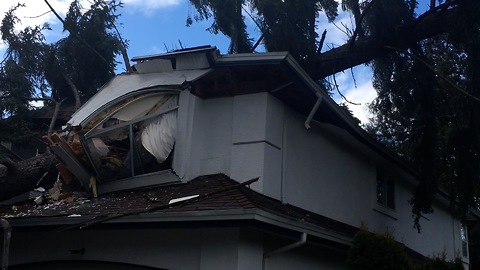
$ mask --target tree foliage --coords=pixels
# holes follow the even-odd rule
[[[253,48],[252,41],[247,31],[244,14],[248,13],[262,31],[264,46],[270,51],[289,51],[298,60],[303,63],[305,67],[313,65],[314,56],[317,52],[319,43],[317,30],[317,21],[320,15],[325,15],[331,22],[337,15],[338,3],[334,0],[306,0],[302,1],[290,0],[281,1],[277,0],[189,0],[197,11],[196,20],[204,20],[213,17],[214,21],[210,29],[215,34],[220,32],[231,38],[230,53],[252,52]],[[192,22],[192,19],[186,21]]]
[[[425,9],[425,1],[405,0],[380,1],[376,0],[341,0],[341,9],[351,12],[355,29],[345,29],[350,37],[344,45],[321,53],[322,40],[318,35],[318,20],[322,15],[332,22],[337,15],[337,2],[328,0],[317,1],[273,0],[190,0],[197,11],[197,21],[213,17],[214,21],[212,28],[214,33],[222,33],[231,38],[231,52],[250,52],[254,48],[245,24],[244,14],[248,14],[257,24],[262,34],[261,40],[268,51],[288,51],[298,60],[313,79],[320,81],[331,74],[368,62],[374,73],[374,86],[378,92],[378,97],[370,107],[376,116],[367,128],[377,139],[408,160],[419,173],[420,183],[411,201],[418,229],[420,214],[430,213],[432,200],[439,187],[452,194],[452,206],[461,217],[465,217],[469,206],[477,207],[480,166],[479,140],[480,60],[479,27],[480,1],[473,0],[430,1],[426,11],[419,12],[419,3]],[[236,9],[225,9],[226,5],[235,5]]]
[[[396,242],[394,238],[390,232],[380,233],[370,233],[366,227],[362,226],[353,239],[349,252],[347,261],[350,268],[356,270],[381,269],[385,269],[406,270],[410,269],[410,263],[404,247],[400,244]]]
[[[48,23],[42,26],[28,27],[18,30],[20,20],[15,14],[16,10],[25,6],[20,4],[11,8],[5,15],[0,26],[1,38],[8,45],[6,55],[0,63],[0,108],[3,123],[0,127],[0,141],[12,141],[18,143],[28,142],[34,134],[32,115],[33,109],[30,102],[34,100],[43,100],[47,106],[52,106],[56,103],[73,104],[80,99],[85,100],[92,96],[98,88],[114,76],[115,56],[120,53],[119,43],[123,42],[116,31],[115,22],[118,17],[117,10],[122,5],[114,1],[108,1],[94,0],[86,11],[77,1],[72,1],[64,22],[64,31],[68,32],[66,37],[52,43],[47,43],[43,33],[50,30]]]
[[[404,245],[396,241],[391,232],[370,232],[366,226],[362,225],[361,229],[356,233],[349,251],[347,261],[350,268],[356,270],[382,269],[415,270],[460,270],[464,269],[462,261],[458,258],[452,261],[447,261],[445,252],[432,258],[427,258],[421,263],[410,260],[408,253]]]
[[[85,13],[82,7],[77,1],[73,1],[71,4],[65,20],[64,30],[69,32],[68,36],[51,45],[50,53],[47,60],[48,64],[51,69],[47,70],[47,79],[51,82],[53,93],[53,97],[59,100],[65,98],[73,99],[71,87],[68,82],[64,77],[67,76],[74,84],[78,90],[81,97],[87,99],[96,93],[97,89],[114,76],[114,71],[116,63],[115,58],[120,52],[118,45],[118,36],[115,31],[115,22],[119,15],[115,14],[118,5],[115,1],[107,2],[96,0]]]
[[[480,110],[479,69],[480,23],[471,16],[480,11],[478,3],[471,1],[464,1],[461,7],[462,19],[457,22],[459,31],[444,34],[435,38],[420,42],[406,50],[397,50],[387,57],[375,60],[372,64],[374,75],[374,85],[379,95],[371,106],[375,116],[368,128],[378,139],[409,161],[418,170],[421,181],[411,201],[418,228],[418,219],[422,213],[430,213],[433,198],[439,187],[452,195],[452,206],[461,218],[465,218],[469,207],[477,207],[476,199],[479,195],[480,141]],[[463,19],[470,17],[469,26],[465,25]]]

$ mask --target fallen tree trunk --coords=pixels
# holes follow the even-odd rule
[[[399,26],[396,30],[389,38],[372,36],[363,37],[357,40],[348,42],[341,46],[332,49],[318,55],[315,62],[315,67],[309,72],[311,76],[317,79],[323,78],[353,67],[366,63],[375,59],[383,57],[392,52],[391,47],[404,50],[423,40],[435,37],[448,32],[452,30],[460,19],[461,11],[458,7],[441,9],[437,11],[427,12],[411,23]]]
[[[56,164],[60,162],[54,154],[45,153],[16,163],[9,161],[4,162],[3,164],[6,168],[0,178],[0,202],[27,191],[32,190],[38,187],[50,188],[56,180],[57,176]]]

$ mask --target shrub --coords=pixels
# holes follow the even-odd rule
[[[349,252],[348,261],[347,261],[350,268],[357,270],[384,269],[399,270],[410,269],[409,261],[403,246],[396,242],[394,238],[390,232],[380,233],[372,233],[367,230],[365,226],[363,226],[357,233],[354,238]]]
[[[404,246],[398,243],[394,238],[390,232],[378,233],[369,232],[363,224],[361,228],[354,237],[348,256],[348,264],[351,269],[358,270],[369,270],[373,269],[380,270],[384,269],[395,270],[464,270],[461,259],[457,259],[453,261],[446,261],[446,253],[427,259],[422,264],[415,264],[411,262],[408,257]]]
[[[445,254],[442,254],[442,255],[427,259],[423,264],[417,265],[412,269],[417,270],[464,270],[463,264],[460,258],[453,261],[447,261],[446,258]]]

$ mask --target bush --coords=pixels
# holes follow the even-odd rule
[[[399,270],[410,269],[409,261],[403,246],[396,242],[392,234],[388,232],[382,233],[370,233],[363,225],[359,232],[355,235],[349,252],[348,261],[347,261],[350,268],[357,270],[384,269]]]
[[[408,257],[404,246],[396,241],[390,232],[378,233],[369,232],[363,224],[361,228],[354,237],[348,256],[348,265],[351,269],[358,270],[367,270],[374,269],[379,270],[383,269],[396,270],[464,270],[463,265],[460,259],[453,261],[446,261],[446,254],[427,259],[422,264],[415,264],[411,262]]]
[[[437,257],[427,259],[425,262],[420,265],[417,265],[412,269],[417,270],[464,270],[463,264],[461,260],[457,259],[453,261],[446,261],[445,254],[440,255],[442,256],[435,256]]]

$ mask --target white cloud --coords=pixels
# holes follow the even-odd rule
[[[375,90],[372,85],[372,72],[367,66],[357,66],[351,71],[349,70],[335,74],[335,80],[339,88],[340,93],[345,97],[345,99],[336,92],[333,93],[334,100],[338,103],[345,103],[352,112],[355,117],[356,117],[364,124],[368,123],[368,119],[372,116],[368,110],[368,106],[377,95]],[[334,83],[332,78],[330,83]],[[351,76],[353,71],[353,77]]]
[[[371,118],[371,114],[368,110],[369,105],[377,95],[375,90],[370,82],[366,82],[349,91],[346,95],[347,100],[352,101],[350,102],[358,103],[358,105],[347,103],[348,108],[352,111],[353,115],[359,119],[363,125],[364,124],[368,123],[369,118]]]
[[[25,6],[17,8],[15,13],[21,22],[17,26],[17,31],[23,29],[28,26],[32,27],[46,23],[50,24],[51,26],[60,25],[60,21],[56,17],[50,10],[47,4],[43,1],[37,0],[33,1],[21,0],[0,0],[0,21],[4,18],[6,12],[11,8],[17,5],[17,3],[25,4]],[[48,0],[49,3],[62,18],[64,18],[72,1],[73,0]],[[57,40],[65,34],[58,31],[44,31],[43,33],[48,40],[50,39]],[[7,46],[0,41],[0,60],[2,60]],[[89,8],[90,6],[89,0],[81,0],[80,5],[85,8]]]
[[[343,11],[339,8],[337,17],[333,23],[328,23],[327,19],[324,13],[320,13],[317,31],[320,37],[325,29],[327,32],[322,51],[325,51],[344,44],[348,39],[348,34],[346,33],[353,31],[354,27],[352,24],[354,22],[351,18],[349,13]]]
[[[153,15],[156,10],[163,8],[169,7],[176,6],[180,5],[182,0],[123,0],[125,1],[121,1],[125,4],[125,9],[123,9],[127,12],[139,11],[143,13],[144,15],[149,16]]]
[[[368,106],[376,96],[376,91],[372,85],[372,74],[371,69],[363,65],[360,65],[348,70],[335,74],[335,81],[332,77],[326,78],[332,85],[337,83],[341,96],[335,89],[333,93],[333,99],[338,103],[345,103],[352,112],[354,116],[358,118],[363,124],[367,123],[371,115],[368,110]],[[327,51],[333,48],[338,47],[346,43],[349,37],[355,29],[354,21],[349,13],[341,10],[340,5],[340,0],[336,0],[339,1],[338,16],[333,23],[328,23],[326,17],[321,14],[317,30],[320,37],[324,30],[327,30],[326,38],[323,46],[322,51]],[[345,96],[345,100],[341,95]]]

